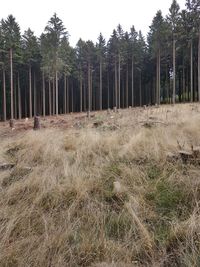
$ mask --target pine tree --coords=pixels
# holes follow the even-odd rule
[[[10,117],[12,121],[14,118],[14,99],[13,80],[13,58],[14,56],[14,59],[17,54],[18,50],[20,47],[20,38],[21,40],[20,32],[20,28],[14,17],[11,15],[9,15],[6,20],[2,20],[1,24],[2,30],[2,35],[4,39],[5,43],[5,50],[9,51],[10,65]]]

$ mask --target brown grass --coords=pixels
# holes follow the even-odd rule
[[[16,127],[12,132],[5,124],[0,124],[0,162],[15,162],[15,168],[8,170],[0,171],[0,266],[4,267],[26,266],[59,267],[68,266],[72,267],[81,266],[106,267],[153,266],[200,266],[200,212],[199,208],[200,190],[199,162],[183,163],[180,158],[175,161],[168,160],[168,153],[177,153],[179,149],[190,150],[192,146],[200,146],[200,126],[199,122],[200,106],[196,104],[187,104],[174,106],[163,106],[156,108],[121,110],[117,113],[98,112],[95,117],[89,120],[83,115],[69,115],[60,117],[52,123],[52,118],[42,119],[42,129],[38,131],[32,131],[30,122],[29,127],[24,127],[24,121],[17,122]]]

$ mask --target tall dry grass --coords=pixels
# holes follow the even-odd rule
[[[4,137],[0,142],[0,161],[15,163],[15,167],[10,170],[0,171],[0,266],[4,267],[27,266],[51,266],[59,267],[68,266],[72,267],[81,266],[111,267],[130,266],[200,266],[200,226],[199,209],[200,187],[199,164],[185,164],[179,159],[175,161],[168,160],[168,152],[177,153],[181,146],[184,150],[189,150],[191,145],[195,146],[200,145],[199,105],[179,105],[174,107],[166,106],[156,108],[125,110],[115,114],[98,113],[95,118],[88,121],[79,129],[75,127],[68,129],[43,129],[39,131],[29,130],[5,137],[5,129],[1,125],[0,132],[4,131]],[[94,128],[92,123],[102,121],[99,127]]]

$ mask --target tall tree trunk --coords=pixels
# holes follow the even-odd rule
[[[117,97],[118,99],[117,95],[118,97],[117,90],[117,62],[115,57],[115,105],[117,109],[118,104]]]
[[[11,47],[10,49],[10,83],[11,99],[11,120],[15,119],[14,118],[14,107],[13,92],[13,51]]]
[[[134,105],[134,58],[132,54],[131,70],[131,87],[132,97],[132,101],[131,104],[133,108]]]
[[[160,101],[161,87],[161,65],[160,67],[161,61],[160,49],[159,47],[158,58],[158,105],[160,105]]]
[[[127,63],[126,76],[126,106],[128,109],[128,97],[129,99],[128,90],[128,86],[129,88],[128,83],[128,72],[129,74],[128,65],[128,61]]]
[[[80,72],[80,112],[82,112],[83,108],[83,96],[82,87],[83,89],[82,80],[82,69]]]
[[[24,96],[24,100],[25,112],[25,118],[29,117],[28,116],[28,112],[27,101],[27,90],[25,86]]]
[[[198,100],[200,103],[200,25],[199,27],[199,33],[198,48]]]
[[[176,42],[174,36],[173,39],[173,90],[172,103],[175,104],[176,92]]]
[[[6,80],[5,73],[5,69],[3,66],[3,119],[5,122],[7,118],[6,114],[7,116],[6,111]]]
[[[55,77],[53,77],[53,85],[52,98],[52,105],[53,117],[55,114]]]
[[[191,38],[190,53],[190,101],[193,102],[193,41]]]
[[[36,76],[34,71],[34,116],[38,115],[37,114],[37,99],[36,84]]]
[[[46,108],[45,110],[46,106],[46,102],[45,99],[46,101],[45,96],[45,79],[44,72],[43,70],[42,77],[42,90],[43,88],[42,92],[43,91],[42,95],[43,99],[43,116],[47,115],[46,114]]]
[[[139,85],[139,99],[140,97],[139,103],[140,101],[140,106],[142,106],[142,74],[140,69]]]
[[[67,76],[67,113],[69,113],[69,79]]]
[[[67,111],[66,102],[66,74],[64,74],[64,113],[65,115]]]
[[[158,59],[158,52],[157,50],[156,61],[156,104],[158,104],[158,96],[159,84],[159,80],[158,75],[159,77],[158,64],[159,66]]]
[[[110,106],[110,91],[109,78],[109,70],[107,73],[107,90],[108,88],[107,93],[108,91],[107,100],[107,107],[109,110]]]
[[[21,91],[20,82],[19,71],[18,74],[18,116],[20,120],[22,116],[21,105]]]
[[[84,112],[86,112],[86,101],[87,103],[86,98],[86,82],[84,78],[83,88],[84,98]]]
[[[91,111],[91,90],[90,85],[91,87],[91,82],[90,73],[91,75],[90,67],[90,63],[88,63],[88,111]]]
[[[58,116],[58,73],[56,70],[56,116]]]
[[[32,118],[32,69],[30,64],[29,67],[29,117]]]
[[[73,80],[72,78],[71,92],[72,99],[71,104],[71,112],[74,112],[74,95],[73,88],[74,90],[73,85]]]
[[[51,85],[50,76],[49,78],[49,83],[48,81],[49,85],[49,115],[52,115],[52,106],[51,93]]]
[[[102,57],[100,60],[100,110],[102,110]]]
[[[185,67],[184,58],[183,60],[183,71],[182,69],[183,73],[182,77],[183,91],[183,97],[182,98],[184,103],[186,100],[186,95],[185,80]]]
[[[16,78],[16,82],[14,82],[14,116],[16,120],[17,118],[17,77],[14,78]]]
[[[120,100],[121,93],[120,91],[121,91],[120,85],[121,81],[121,76],[120,78],[121,70],[121,62],[120,53],[119,55],[118,58],[119,56],[118,69],[118,87],[119,95],[118,100],[119,108],[120,110],[121,102],[120,104],[121,100],[120,102],[121,98]]]

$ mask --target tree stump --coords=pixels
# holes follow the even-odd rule
[[[90,111],[87,111],[87,118],[90,118]]]
[[[32,129],[36,130],[39,130],[41,128],[40,123],[40,117],[39,116],[35,116],[34,119],[34,128]]]
[[[14,127],[14,119],[10,119],[9,125],[11,126],[9,127],[13,129]]]
[[[116,114],[117,111],[117,107],[114,107],[113,110]]]
[[[107,114],[110,115],[111,113],[111,111],[109,107],[107,110]]]

